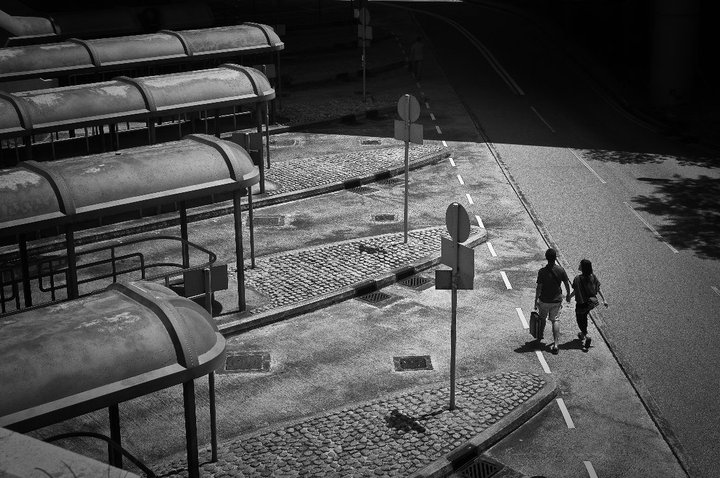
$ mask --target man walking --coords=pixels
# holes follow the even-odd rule
[[[554,354],[558,354],[558,344],[560,332],[560,326],[559,322],[562,306],[562,291],[561,284],[565,284],[566,294],[566,301],[570,301],[571,293],[569,279],[564,269],[556,263],[557,255],[555,249],[549,248],[545,254],[547,265],[539,269],[537,277],[537,283],[535,301],[535,306],[542,321],[549,319],[552,325],[553,339],[553,343],[549,350]]]

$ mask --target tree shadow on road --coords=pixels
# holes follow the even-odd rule
[[[702,258],[715,259],[720,258],[720,243],[717,239],[720,231],[720,179],[702,175],[696,178],[686,178],[676,175],[671,179],[638,178],[657,187],[655,194],[636,196],[633,200],[639,210],[666,218],[666,222],[656,229],[671,245],[678,249],[692,250]]]

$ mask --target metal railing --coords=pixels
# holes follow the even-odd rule
[[[205,270],[217,261],[217,256],[208,249],[176,236],[161,235],[153,237],[137,239],[125,242],[98,247],[76,252],[78,277],[77,286],[106,280],[114,283],[121,279],[133,274],[141,277],[130,277],[129,280],[138,279],[153,281],[163,281],[166,287],[183,284],[183,274],[195,270]],[[30,276],[28,280],[37,282],[37,290],[50,296],[50,301],[45,301],[42,305],[68,299],[59,297],[58,292],[68,288],[68,278],[67,255],[55,255],[29,261]],[[2,314],[16,312],[7,310],[10,303],[14,302],[16,311],[22,310],[18,285],[23,282],[19,264],[13,264],[0,268],[0,310]],[[137,250],[139,244],[162,240],[180,242],[181,262],[149,261],[148,254]],[[190,257],[192,249],[207,257],[207,261],[191,266]],[[85,296],[102,289],[104,285],[87,289],[78,296]],[[82,258],[101,255],[109,252],[109,257],[98,258],[82,263]],[[166,269],[161,272],[153,275],[148,274],[158,269]],[[123,252],[127,248],[135,248],[133,252]]]

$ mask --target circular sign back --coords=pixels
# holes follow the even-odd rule
[[[470,231],[470,225],[469,216],[463,206],[457,203],[451,203],[446,210],[446,224],[448,232],[453,239],[458,242],[463,242],[468,239]]]
[[[398,102],[397,108],[400,118],[406,121],[412,122],[416,121],[419,117],[420,113],[420,106],[418,101],[413,95],[406,94],[401,97]]]

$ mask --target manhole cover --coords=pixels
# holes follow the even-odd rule
[[[351,188],[350,191],[354,193],[364,195],[373,193],[378,191],[378,189],[366,186],[358,186],[360,187]]]
[[[394,297],[389,294],[379,291],[376,291],[357,297],[357,299],[368,303],[374,305],[382,306],[387,304]]]
[[[456,471],[453,476],[464,478],[488,478],[494,476],[501,469],[498,465],[486,461],[480,458],[478,458],[463,466]]]
[[[430,356],[427,355],[423,356],[407,356],[393,357],[394,366],[396,371],[430,370],[433,370]]]
[[[284,216],[254,216],[253,221],[254,225],[261,226],[284,226]]]
[[[267,372],[270,368],[270,356],[269,352],[227,352],[226,358],[225,369],[226,372]]]
[[[384,213],[382,214],[378,214],[373,216],[373,220],[377,222],[389,222],[394,221],[396,220],[396,216],[394,214]]]
[[[363,145],[380,145],[382,141],[378,140],[362,140],[361,143]]]
[[[427,287],[434,282],[433,279],[417,275],[409,277],[398,282],[398,284],[409,288],[418,289],[423,289]]]

